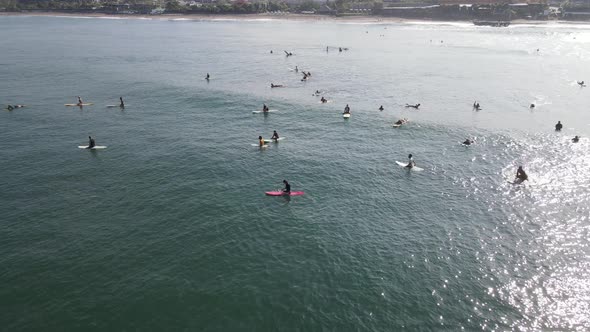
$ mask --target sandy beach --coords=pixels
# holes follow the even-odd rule
[[[471,23],[471,20],[442,20],[423,18],[405,18],[381,16],[367,16],[363,15],[355,16],[340,16],[309,14],[295,14],[291,13],[275,14],[270,13],[252,14],[240,14],[242,15],[230,14],[226,15],[222,14],[209,15],[203,14],[167,14],[157,15],[131,14],[82,13],[42,12],[0,12],[0,16],[42,16],[65,17],[85,17],[133,19],[166,20],[209,20],[213,21],[232,20],[276,20],[307,21],[322,22],[320,21],[363,23],[404,23],[408,22],[459,23]],[[582,24],[588,24],[588,22],[578,22],[554,20],[547,21],[531,20],[513,20],[510,24],[538,24],[538,25],[555,23]]]

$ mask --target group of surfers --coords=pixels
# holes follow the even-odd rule
[[[274,130],[272,135],[271,140],[278,141],[280,137],[279,136],[276,130]],[[262,136],[259,136],[258,138],[259,142],[259,146],[262,147],[266,146],[266,143]]]

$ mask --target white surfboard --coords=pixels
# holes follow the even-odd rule
[[[264,142],[267,143],[276,142],[281,141],[285,139],[285,137],[280,137],[277,139],[264,139]]]
[[[254,147],[265,148],[269,146],[268,144],[266,144],[262,146],[258,145],[260,144],[255,144],[253,143],[250,145]]]
[[[81,104],[64,104],[64,105],[69,107],[70,106],[86,106],[93,105],[93,103],[85,103]]]
[[[105,107],[110,108],[114,108],[118,107],[123,108],[129,105],[124,105],[126,106],[122,107],[119,105],[108,105]]]
[[[95,146],[93,148],[89,148],[92,150],[97,149],[105,149],[108,147],[106,146]],[[88,146],[78,146],[78,148],[83,149],[88,149]]]
[[[400,167],[410,169],[408,170],[419,171],[423,171],[423,169],[419,167],[415,166],[414,166],[410,168],[406,167],[408,164],[409,163],[399,162],[401,161],[396,161],[396,162]]]
[[[350,118],[351,116],[351,114],[349,113],[345,113],[347,114],[343,114],[343,118]]]
[[[269,110],[266,112],[260,110],[256,111],[251,112],[255,114],[266,113],[273,113],[278,112],[278,110],[272,109],[273,110]]]

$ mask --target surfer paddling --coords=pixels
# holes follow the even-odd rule
[[[5,108],[9,111],[11,111],[15,109],[25,107],[25,105],[22,105],[18,104],[16,105],[9,105]]]
[[[576,135],[573,139],[572,137],[572,142],[574,143],[578,143],[579,141],[579,139],[580,137]]]
[[[581,87],[585,87],[585,85],[584,81],[577,81],[577,84]]]
[[[514,181],[514,184],[519,184],[527,180],[528,180],[528,176],[525,171],[524,171],[522,166],[519,166],[517,170],[516,177]]]
[[[271,88],[279,88],[284,87],[283,85],[279,84],[277,84],[271,83]]]
[[[406,104],[405,106],[406,108],[410,108],[419,109],[419,108],[421,104],[419,103],[414,105]]]
[[[466,145],[470,145],[474,143],[474,141],[470,139],[467,139],[461,144]]]

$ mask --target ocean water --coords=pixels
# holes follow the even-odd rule
[[[492,331],[590,331],[590,111],[590,89],[577,86],[576,80],[590,81],[590,26],[573,24],[515,25],[502,29],[440,23],[362,23],[265,20],[155,20],[1,16],[0,104],[27,104],[27,108],[0,112],[0,326],[7,331],[320,331]],[[290,198],[265,196],[263,192],[280,188],[283,178],[306,195]],[[259,135],[269,139],[274,129],[287,139],[262,150],[251,146]],[[523,165],[531,180],[521,186],[510,185],[518,165]],[[395,165],[411,153],[423,172],[413,172]],[[107,150],[79,150],[90,134]],[[82,108],[62,106],[79,96],[95,105]],[[264,104],[279,111],[266,115],[252,113]],[[123,110],[105,107],[116,103],[122,95],[128,106]],[[390,124],[405,116],[411,122],[395,130]],[[317,89],[332,102],[323,105],[312,93]],[[344,121],[340,112],[349,103],[353,117]],[[313,73],[305,83],[294,67]],[[468,148],[458,144],[470,136],[477,142]],[[419,111],[405,109],[405,103],[422,103]],[[552,129],[557,120],[565,125],[559,134]],[[570,143],[574,134],[582,137],[578,144]],[[483,110],[471,110],[475,99]],[[270,83],[287,86],[271,90]],[[295,54],[286,58],[283,49]]]

